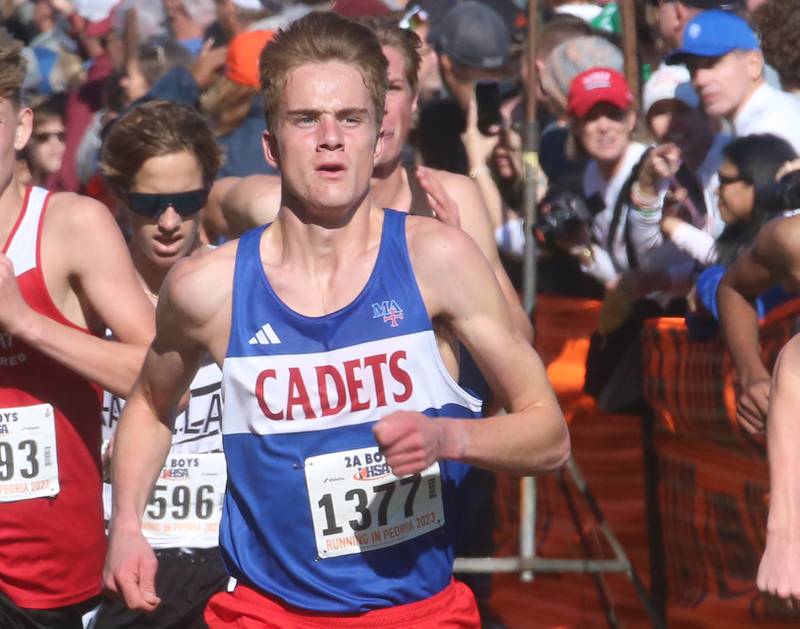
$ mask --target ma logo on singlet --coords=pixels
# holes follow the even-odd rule
[[[403,319],[403,310],[394,299],[372,304],[373,314],[373,319],[382,318],[384,323],[390,323],[390,327],[398,327],[398,321]]]

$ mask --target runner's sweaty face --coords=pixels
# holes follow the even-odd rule
[[[325,222],[341,217],[363,201],[368,192],[373,167],[383,142],[379,141],[374,108],[361,73],[354,67],[338,60],[322,63],[306,63],[290,72],[281,96],[275,128],[265,133],[265,153],[267,161],[281,170],[284,202],[292,204],[312,220]]]
[[[168,207],[155,218],[144,216],[133,212],[129,212],[133,230],[130,246],[137,268],[144,262],[162,269],[168,269],[179,259],[189,253],[195,244],[199,221],[199,211],[187,216],[181,216],[173,207]],[[136,193],[177,193],[203,188],[202,170],[198,160],[189,151],[182,152],[153,157],[145,161],[137,173],[130,191]]]
[[[389,88],[386,95],[385,112],[382,126],[383,142],[383,150],[376,166],[388,165],[399,159],[402,150],[409,133],[412,115],[417,105],[417,97],[412,91],[406,76],[406,63],[404,58],[398,50],[390,46],[383,46],[382,50],[389,63],[388,75],[389,79]]]

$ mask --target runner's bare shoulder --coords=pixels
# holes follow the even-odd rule
[[[423,294],[426,303],[430,308],[429,299],[425,294],[430,287],[441,287],[445,285],[461,284],[461,289],[468,290],[471,270],[476,264],[485,266],[489,264],[470,236],[461,229],[422,217],[408,216],[406,220],[406,235],[409,254],[414,272]]]
[[[123,237],[109,209],[102,203],[90,197],[68,192],[59,192],[50,194],[47,204],[45,223],[48,228],[65,235],[74,235],[74,232],[85,232],[84,236],[87,238],[102,239],[108,229]]]
[[[179,260],[170,271],[162,288],[159,309],[164,296],[170,307],[179,317],[188,323],[200,326],[206,325],[224,312],[229,312],[236,251],[239,241],[232,241],[205,252],[201,255],[193,255]]]
[[[58,259],[59,267],[68,273],[103,269],[102,265],[98,266],[94,263],[103,258],[110,264],[109,257],[118,258],[123,255],[128,260],[127,250],[121,230],[107,207],[93,198],[69,192],[52,193],[48,200],[44,223],[43,236],[48,257],[52,260]]]

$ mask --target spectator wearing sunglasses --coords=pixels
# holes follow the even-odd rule
[[[752,244],[761,228],[769,221],[782,215],[782,211],[763,207],[755,203],[755,190],[774,181],[777,173],[784,163],[794,159],[798,156],[786,141],[769,134],[758,134],[735,139],[722,150],[722,161],[718,173],[719,184],[717,193],[719,212],[725,226],[714,245],[714,254],[717,264],[706,269],[697,280],[695,313],[686,319],[695,338],[705,338],[716,330],[716,326],[701,325],[701,320],[711,315],[718,320],[717,291],[726,269]],[[775,292],[771,291],[756,300],[756,307],[760,316],[785,299],[786,292],[779,288]]]
[[[59,170],[63,161],[66,149],[65,138],[65,127],[62,112],[57,99],[51,98],[32,108],[34,116],[33,125],[33,133],[24,153],[30,175],[30,182],[35,185],[46,186],[47,179]]]
[[[137,626],[158,627],[203,627],[202,613],[209,596],[222,589],[228,580],[218,549],[219,524],[226,481],[221,430],[220,369],[212,360],[204,361],[191,385],[188,406],[176,417],[169,457],[152,499],[143,516],[142,529],[159,559],[157,590],[167,603],[146,617],[115,600],[104,601],[95,620],[95,629]],[[156,303],[164,277],[177,262],[188,255],[201,255],[205,248],[198,238],[199,216],[222,159],[213,134],[200,115],[188,107],[162,101],[150,101],[134,108],[114,123],[102,145],[102,168],[111,185],[129,211],[132,230],[129,247],[144,292]],[[125,401],[107,393],[104,400],[103,433],[107,443],[111,442]],[[105,516],[110,519],[112,495],[108,485],[105,496]]]

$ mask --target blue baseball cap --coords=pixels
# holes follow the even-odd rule
[[[684,31],[682,46],[671,54],[665,61],[669,65],[685,63],[688,57],[720,57],[734,50],[758,50],[760,46],[757,36],[744,19],[730,12],[715,9],[700,13],[687,23]]]

